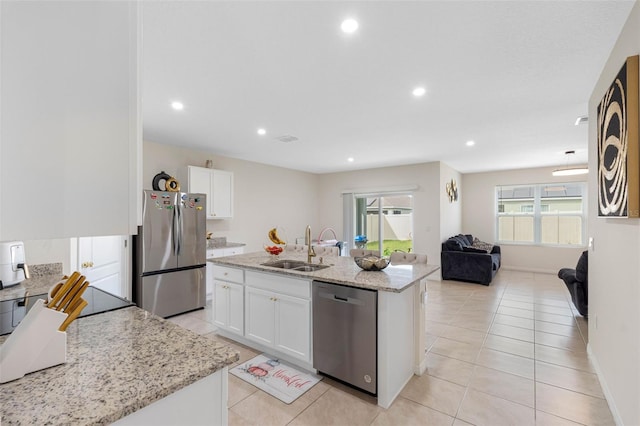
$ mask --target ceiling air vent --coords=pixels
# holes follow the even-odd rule
[[[275,139],[282,142],[288,143],[296,141],[298,141],[298,138],[294,136],[290,135],[285,135],[277,137]]]
[[[588,121],[588,116],[581,116],[576,119],[575,124],[577,126],[581,124],[589,122]]]

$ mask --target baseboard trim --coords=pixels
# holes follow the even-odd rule
[[[601,386],[606,400],[608,404],[616,425],[619,426],[625,426],[621,418],[613,397],[610,391],[596,357],[593,352],[590,344],[587,344],[587,353],[592,364],[598,377]]]
[[[500,270],[505,270],[521,272],[542,273],[555,275],[559,271],[555,270],[532,268],[514,266],[502,265]]]
[[[426,372],[427,366],[427,362],[426,355],[421,362],[417,365],[416,366],[414,373],[416,375],[421,376]]]

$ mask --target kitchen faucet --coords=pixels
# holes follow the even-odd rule
[[[312,246],[311,233],[311,229],[309,224],[306,228],[305,237],[305,243],[308,247],[307,258],[307,263],[311,263],[312,261],[312,257],[315,257],[316,255]]]

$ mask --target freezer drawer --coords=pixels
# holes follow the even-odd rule
[[[319,371],[373,394],[377,394],[377,292],[368,290],[314,281],[312,298],[313,314],[313,367]]]
[[[167,317],[204,307],[206,302],[205,267],[199,267],[192,269],[188,269],[145,276],[139,280],[137,292],[138,298],[137,303],[139,307],[161,317]]]

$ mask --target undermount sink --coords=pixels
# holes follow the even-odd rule
[[[305,272],[311,272],[327,268],[331,265],[317,264],[311,264],[303,261],[295,260],[278,260],[273,262],[269,262],[261,264],[263,266],[273,267],[275,268],[286,269]]]

